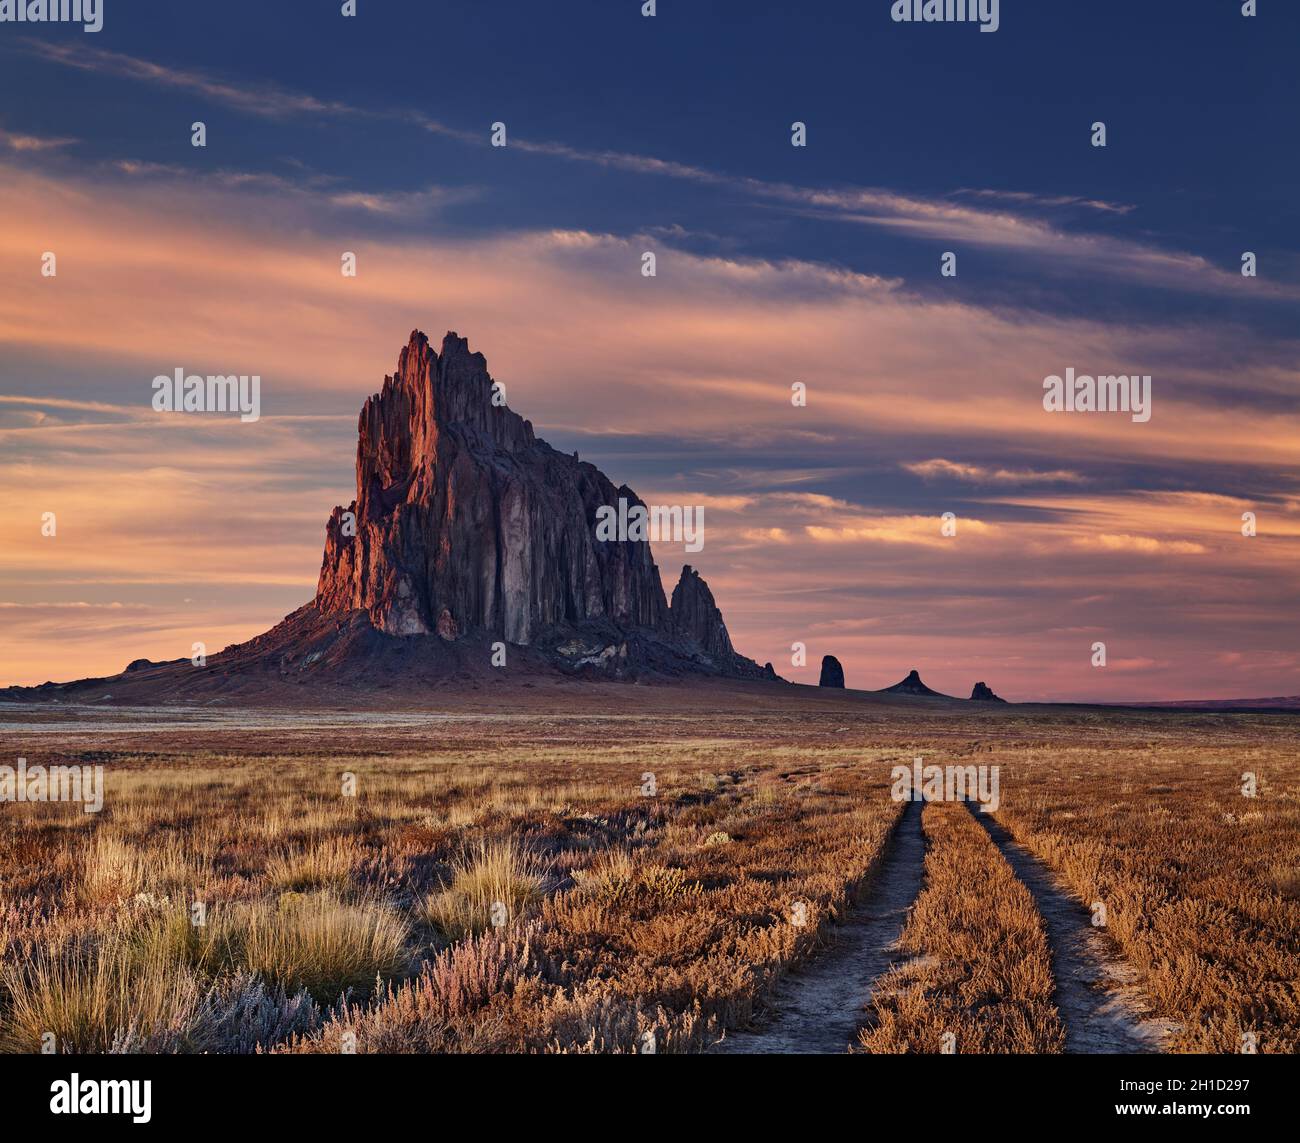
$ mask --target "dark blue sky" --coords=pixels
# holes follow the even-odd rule
[[[1094,230],[1186,251],[1232,271],[1242,249],[1258,250],[1271,277],[1300,281],[1297,146],[1300,123],[1300,6],[1266,0],[1262,16],[1244,19],[1235,0],[1108,0],[1002,3],[1000,31],[986,35],[970,25],[895,25],[887,0],[793,4],[771,0],[662,0],[656,18],[643,18],[638,0],[402,3],[360,0],[358,17],[345,20],[333,0],[271,4],[255,0],[208,4],[107,0],[104,31],[4,27],[4,126],[85,140],[79,155],[293,174],[289,160],[364,190],[417,190],[431,183],[475,188],[472,200],[442,213],[432,226],[470,231],[551,226],[622,232],[681,226],[678,242],[695,250],[816,259],[875,274],[928,277],[942,242],[918,241],[753,201],[733,189],[613,171],[548,156],[482,148],[415,129],[401,117],[411,111],[482,139],[495,119],[506,122],[513,140],[649,156],[732,176],[823,187],[866,186],[929,197],[990,190],[1090,198],[1134,208],[1120,216],[1063,207],[1054,219],[1078,234]],[[270,119],[130,79],[73,70],[13,50],[24,37],[112,51],[181,71],[198,70],[246,85],[268,84],[353,108],[350,117]],[[1068,274],[1027,268],[1001,250],[974,250],[953,289],[1084,311],[1126,313],[1138,298],[1118,280],[1102,298]],[[1184,314],[1223,313],[1224,299],[1143,296],[1142,304]],[[187,123],[200,115],[210,125],[211,146],[198,156],[188,146]],[[1087,145],[1091,122],[1106,121],[1110,143],[1104,151]],[[808,123],[809,147],[791,148],[788,128],[795,118]],[[1286,319],[1255,309],[1251,319],[1272,324]]]

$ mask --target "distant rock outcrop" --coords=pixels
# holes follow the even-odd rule
[[[917,670],[913,669],[904,680],[885,689],[885,693],[893,693],[937,697],[947,697],[927,687],[922,681]]]
[[[616,486],[594,466],[537,440],[530,423],[506,407],[480,353],[470,353],[466,340],[448,332],[438,353],[418,330],[399,355],[397,371],[363,407],[359,425],[356,500],[330,515],[315,605],[322,615],[346,616],[362,610],[376,629],[392,636],[437,636],[448,643],[475,637],[542,649],[561,666],[595,668],[623,676],[644,668],[685,669],[741,677],[776,677],[734,650],[723,617],[704,579],[685,565],[669,606],[646,539],[597,539],[596,510],[626,501],[629,506],[644,504],[627,485]]]
[[[598,510],[645,505],[630,487],[614,485],[599,469],[536,438],[530,423],[508,408],[482,357],[455,333],[447,333],[439,351],[417,330],[399,354],[396,371],[361,409],[356,460],[356,498],[330,515],[315,599],[263,634],[210,656],[201,670],[186,660],[160,664],[136,659],[123,674],[134,702],[155,696],[198,697],[254,694],[287,683],[422,695],[431,687],[496,685],[542,673],[634,679],[709,675],[746,679],[777,679],[774,669],[737,654],[711,590],[696,570],[686,565],[668,603],[648,540],[636,534],[611,539],[597,533]],[[105,679],[45,687],[48,697],[88,692]]]
[[[819,687],[845,688],[845,678],[842,666],[837,658],[832,655],[825,655],[822,660]]]
[[[983,681],[976,683],[970,697],[970,701],[979,701],[1003,703],[1006,701],[994,693]]]

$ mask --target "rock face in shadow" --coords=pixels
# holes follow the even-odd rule
[[[970,697],[970,701],[980,701],[1002,703],[1006,701],[995,694],[983,681],[976,683]]]
[[[918,671],[913,668],[904,680],[885,689],[885,693],[891,693],[937,697],[951,697],[942,695],[925,685],[920,678]]]
[[[670,618],[673,630],[680,635],[693,640],[709,655],[724,661],[735,654],[721,613],[707,584],[690,565],[685,565],[672,595],[670,607]]]
[[[826,655],[822,658],[819,686],[823,687],[840,688],[845,688],[845,678],[842,666],[836,657],[832,655]]]

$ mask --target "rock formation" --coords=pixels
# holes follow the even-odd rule
[[[644,504],[628,486],[615,486],[596,467],[538,441],[530,423],[506,407],[480,353],[471,353],[466,340],[448,332],[437,352],[417,330],[399,356],[396,373],[364,404],[359,423],[356,500],[330,516],[315,604],[321,614],[340,616],[363,610],[375,628],[389,636],[435,636],[449,643],[468,636],[491,637],[515,645],[548,647],[573,664],[627,665],[626,636],[637,632],[696,667],[723,674],[773,677],[773,673],[736,653],[715,600],[698,572],[686,565],[668,605],[649,543],[641,539],[597,540],[594,515],[601,506]]]
[[[913,669],[903,681],[885,689],[885,693],[892,693],[938,697],[948,697],[934,691],[923,683],[917,670]]]
[[[418,331],[400,354],[397,371],[361,411],[357,457],[357,497],[347,509],[336,508],[329,521],[315,604],[324,615],[364,609],[377,629],[391,635],[435,634],[450,641],[469,631],[482,631],[525,646],[554,625],[603,618],[622,625],[665,630],[669,619],[658,572],[646,542],[598,542],[592,524],[595,508],[625,499],[641,504],[628,487],[617,488],[598,470],[535,439],[531,424],[495,398],[483,355],[469,352],[466,340],[448,333],[438,354]]]
[[[845,688],[845,679],[843,669],[837,658],[832,655],[825,655],[822,660],[819,683],[820,687]]]
[[[721,613],[707,584],[690,565],[684,565],[679,581],[673,591],[669,612],[673,630],[681,635],[694,640],[706,653],[723,661],[735,654]]]
[[[976,683],[970,697],[970,701],[979,701],[1003,703],[1006,701],[995,694],[983,681]]]

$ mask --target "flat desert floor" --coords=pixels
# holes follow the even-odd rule
[[[181,1052],[853,1052],[857,1053],[1294,1052],[1300,1049],[1300,730],[1296,716],[993,706],[770,685],[659,687],[612,685],[437,696],[437,711],[130,708],[0,704],[0,764],[17,767],[103,767],[103,805],[96,813],[70,801],[0,802],[0,1050]],[[900,773],[918,773],[948,782],[926,801],[900,797]]]

